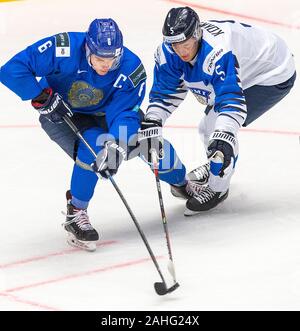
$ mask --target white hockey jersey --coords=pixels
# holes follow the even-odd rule
[[[164,122],[179,105],[185,97],[189,89],[195,95],[199,102],[213,107],[214,111],[219,113],[217,123],[218,129],[226,129],[225,121],[227,124],[229,119],[236,129],[244,123],[247,115],[247,108],[243,90],[255,85],[262,85],[269,86],[279,84],[291,78],[295,71],[295,66],[293,57],[286,44],[279,36],[260,28],[233,21],[208,21],[201,23],[203,34],[198,53],[195,59],[190,63],[182,61],[168,44],[162,43],[158,48],[155,55],[156,65],[154,71],[154,82],[149,96],[150,100],[146,116],[148,118],[160,119]]]

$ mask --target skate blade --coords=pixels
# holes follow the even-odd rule
[[[96,242],[86,241],[81,241],[76,238],[73,234],[69,233],[68,232],[67,242],[70,246],[82,249],[87,251],[92,252],[96,250]]]
[[[172,196],[179,200],[186,201],[190,198],[186,198],[181,195],[176,195],[173,193],[172,192]]]
[[[184,212],[184,216],[192,216],[197,215],[201,213],[203,213],[203,211],[193,211],[189,209],[186,208]]]
[[[176,192],[175,190],[171,189],[170,191],[173,197],[174,197],[179,200],[186,201],[190,198],[191,198],[191,196],[187,197],[186,197],[181,194]]]

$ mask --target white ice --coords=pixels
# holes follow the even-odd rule
[[[254,130],[240,132],[240,156],[236,173],[233,179],[229,198],[214,210],[191,218],[184,218],[184,203],[172,197],[166,184],[162,185],[177,277],[181,288],[169,295],[160,298],[154,291],[153,283],[161,280],[125,208],[109,182],[99,183],[89,209],[91,221],[101,234],[101,242],[96,252],[73,251],[67,246],[61,224],[64,219],[60,212],[65,209],[65,192],[69,187],[72,163],[38,126],[38,117],[28,102],[23,102],[4,86],[0,85],[0,199],[1,203],[0,244],[0,310],[273,310],[300,310],[300,141],[299,80],[288,97],[249,128]],[[126,45],[141,56],[148,73],[148,91],[151,86],[154,49],[161,40],[161,30],[164,18],[169,8],[180,5],[172,1],[107,1],[26,0],[14,2],[0,2],[0,66],[18,51],[43,37],[64,31],[84,31],[95,17],[113,17],[123,30]],[[197,9],[201,19],[234,19],[260,25],[277,33],[285,39],[295,56],[298,72],[300,68],[300,3],[295,0],[280,2],[251,0],[207,1],[192,1],[212,9]],[[122,166],[115,179],[131,206],[157,257],[168,283],[172,283],[166,268],[168,256],[153,175],[140,160],[132,160]],[[164,133],[176,147],[181,158],[190,170],[205,161],[203,148],[195,128],[203,115],[203,108],[190,95],[168,122]],[[213,8],[234,13],[228,14],[214,11]],[[245,15],[253,18],[242,18],[233,14]],[[176,125],[193,127],[175,129]],[[147,106],[147,96],[142,107]]]

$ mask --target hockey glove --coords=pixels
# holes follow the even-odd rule
[[[93,170],[98,173],[104,178],[108,178],[108,176],[106,172],[108,171],[111,176],[115,175],[117,172],[119,167],[123,160],[124,159],[126,159],[127,154],[124,148],[112,141],[107,141],[105,144],[104,148],[99,152],[95,161],[92,165]]]
[[[210,161],[210,168],[212,173],[221,177],[223,177],[227,170],[230,171],[230,167],[234,168],[235,161],[235,157],[234,153],[235,147],[237,143],[235,136],[229,132],[225,132],[216,130],[212,135],[209,143],[207,156]]]
[[[152,163],[152,152],[155,152],[157,159],[162,159],[164,155],[163,148],[162,125],[161,121],[149,119],[147,119],[141,123],[141,127],[138,133],[138,140],[140,144],[140,153],[148,163]]]
[[[51,88],[47,88],[42,91],[42,93],[31,101],[32,106],[42,115],[46,117],[50,121],[57,124],[63,122],[63,117],[67,115],[67,116],[72,117],[73,113],[67,104],[63,100],[61,96],[57,93],[53,93],[53,91]]]

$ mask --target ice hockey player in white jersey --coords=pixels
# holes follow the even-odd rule
[[[163,28],[163,42],[158,48],[155,55],[154,82],[149,96],[150,100],[146,115],[146,122],[141,126],[145,128],[163,126],[166,120],[186,97],[188,91],[192,92],[200,103],[206,105],[205,116],[198,127],[207,151],[208,163],[199,167],[188,174],[188,178],[201,184],[201,191],[187,201],[185,215],[192,215],[215,207],[228,196],[230,180],[234,172],[238,155],[238,142],[237,135],[241,126],[247,126],[271,108],[287,95],[294,84],[296,74],[293,56],[282,39],[276,35],[261,28],[231,20],[227,21],[213,21],[200,22],[198,15],[194,10],[188,7],[171,8],[166,17]]]

